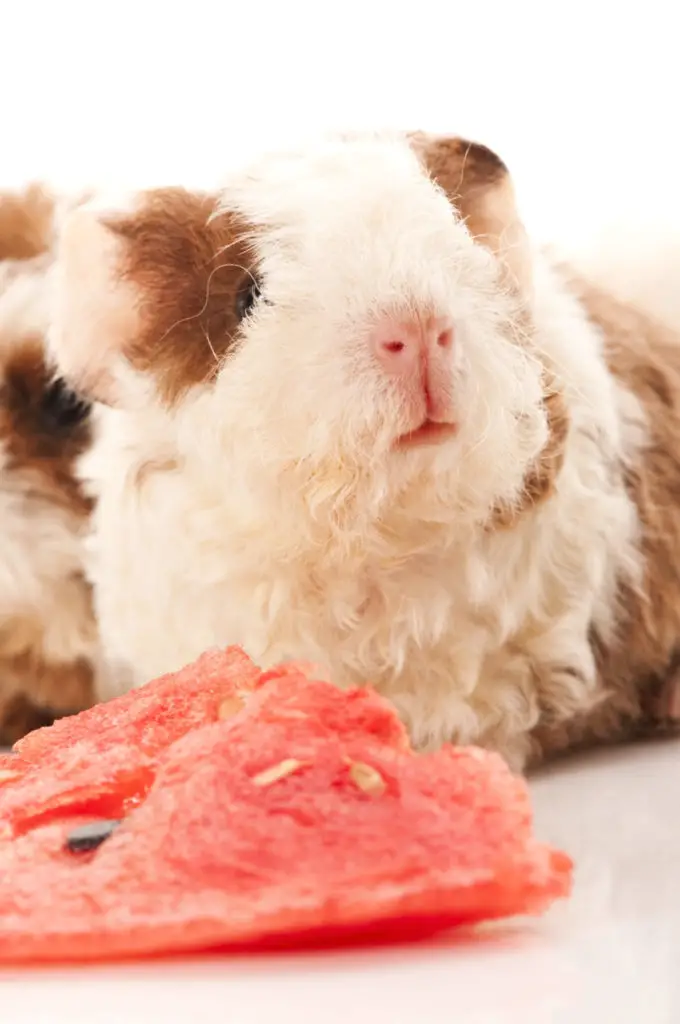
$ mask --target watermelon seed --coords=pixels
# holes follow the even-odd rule
[[[370,765],[360,762],[355,762],[351,764],[349,773],[352,780],[362,791],[374,795],[382,795],[386,789],[386,785],[384,779],[378,771]]]
[[[0,770],[0,784],[20,777],[20,773],[10,770]]]
[[[233,696],[224,700],[219,706],[217,712],[217,716],[219,720],[227,720],[235,716],[244,708],[245,704],[243,700],[238,696]]]
[[[267,786],[295,772],[304,762],[291,758],[283,761],[261,772],[252,778],[252,782],[258,786]]]
[[[78,827],[67,835],[66,846],[72,852],[86,852],[96,849],[110,836],[121,823],[121,820],[101,820]]]

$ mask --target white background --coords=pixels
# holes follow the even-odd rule
[[[680,222],[678,191],[678,15],[670,1],[541,3],[426,0],[303,4],[262,0],[71,3],[66,0],[0,0],[0,184],[38,177],[66,186],[211,180],[250,151],[304,133],[335,127],[417,127],[465,134],[495,147],[514,173],[526,221],[545,240],[579,234],[613,223]],[[277,961],[224,961],[97,971],[0,974],[0,1019],[6,1024],[181,1021],[386,1024],[446,1022],[516,1024],[677,1024],[680,1017],[680,858],[680,748],[670,746],[617,753],[561,768],[535,785],[539,832],[574,853],[578,866],[575,899],[529,931],[496,943],[442,945],[354,959],[347,956]]]
[[[11,182],[38,175],[69,185],[147,181],[211,180],[246,152],[298,134],[334,127],[417,127],[463,133],[496,148],[514,172],[526,221],[546,238],[622,218],[635,222],[678,216],[678,15],[671,0],[535,0],[316,0],[116,0],[0,0],[0,94],[1,98],[0,181]]]

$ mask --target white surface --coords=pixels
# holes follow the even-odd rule
[[[584,0],[562,4],[523,0],[450,3],[445,0],[342,0],[336,3],[260,0],[239,3],[61,0],[19,0],[3,4],[0,90],[3,95],[0,185],[38,176],[69,187],[91,182],[211,180],[245,153],[304,132],[335,127],[418,127],[459,132],[493,145],[512,167],[526,221],[544,239],[583,233],[614,220],[680,222],[677,175],[680,135],[677,126],[678,78],[676,11],[667,0],[638,0],[625,5]],[[516,1024],[678,1024],[680,1018],[680,844],[680,747],[657,746],[566,765],[535,785],[539,833],[572,852],[579,864],[573,901],[528,929],[485,943],[457,941],[389,952],[270,960],[257,958],[121,969],[0,974],[1,1024],[265,1022],[307,1024],[440,1024]]]
[[[5,1024],[181,1024],[453,1024],[676,1024],[680,1019],[680,839],[680,745],[676,743],[622,750],[565,763],[534,783],[538,834],[569,851],[577,862],[574,897],[543,918],[475,938],[452,937],[433,943],[385,951],[207,959],[132,967],[0,972],[0,1020]]]

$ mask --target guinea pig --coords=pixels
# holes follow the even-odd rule
[[[179,667],[213,645],[240,644],[263,666],[291,657],[317,662],[340,687],[370,682],[395,703],[418,750],[450,741],[495,747],[518,770],[577,745],[616,741],[673,727],[680,716],[673,683],[680,630],[680,336],[649,309],[628,304],[532,246],[519,216],[508,171],[499,157],[480,144],[418,133],[410,135],[343,135],[257,160],[213,194],[173,188],[91,200],[65,218],[57,253],[50,345],[64,376],[96,403],[93,445],[80,461],[79,474],[95,506],[88,543],[88,572],[111,679],[103,697]]]
[[[55,717],[90,706],[95,696],[95,680],[101,664],[90,586],[83,572],[83,535],[92,506],[75,474],[76,462],[90,444],[90,406],[56,376],[44,344],[48,317],[51,250],[58,206],[46,190],[34,186],[23,192],[0,195],[0,535],[0,745],[10,744],[31,729],[51,722]]]

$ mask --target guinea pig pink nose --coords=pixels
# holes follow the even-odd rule
[[[371,336],[371,346],[380,364],[388,373],[400,376],[409,376],[421,373],[424,367],[432,356],[442,355],[452,348],[454,340],[454,330],[452,322],[447,318],[430,317],[425,319],[401,320],[387,318],[379,323],[374,329]]]

